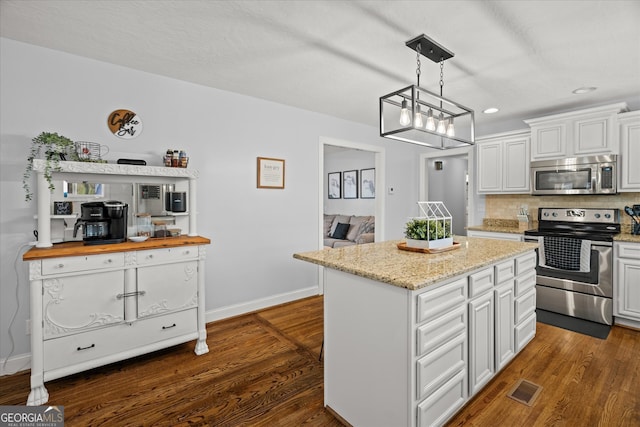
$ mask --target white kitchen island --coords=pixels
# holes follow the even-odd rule
[[[455,237],[461,248],[437,254],[427,254],[402,251],[397,248],[398,241],[384,242],[295,254],[295,258],[325,266],[324,277],[324,368],[325,406],[352,426],[427,426],[444,424],[535,336],[535,252],[536,244]]]

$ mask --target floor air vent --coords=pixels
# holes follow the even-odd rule
[[[509,397],[519,402],[529,406],[532,406],[537,397],[542,390],[542,387],[521,378],[507,395]]]

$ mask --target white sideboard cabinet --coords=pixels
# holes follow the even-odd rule
[[[44,175],[43,160],[34,160],[38,191],[38,244],[22,256],[29,268],[31,336],[31,390],[26,405],[42,405],[48,401],[49,395],[44,382],[189,341],[195,340],[195,354],[207,353],[205,314],[205,250],[210,240],[196,234],[196,185],[197,171],[187,169],[76,162],[60,162],[61,168],[54,173],[54,179],[75,181],[92,180],[103,183],[172,183],[189,192],[189,210],[183,221],[188,235],[163,239],[149,239],[141,243],[127,242],[112,244],[86,245],[76,240],[53,245],[51,241],[51,196]]]
[[[617,103],[609,105],[525,120],[531,129],[531,160],[560,159],[566,157],[590,156],[604,154],[619,154],[620,147],[618,138],[617,123],[617,114],[627,110],[627,103]]]

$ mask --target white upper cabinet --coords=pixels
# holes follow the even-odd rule
[[[490,136],[478,140],[477,150],[477,168],[478,192],[487,194],[498,193],[530,193],[529,173],[530,169],[529,148],[530,141],[529,132],[521,131]]]
[[[619,171],[620,171],[618,190],[620,192],[636,192],[640,191],[640,169],[637,162],[640,158],[640,110],[628,113],[620,114],[618,118],[620,141],[620,156],[618,160]]]
[[[524,121],[531,127],[531,160],[557,159],[567,157],[575,157],[605,154],[619,154],[620,148],[617,126],[617,114],[627,110],[626,102],[532,119]]]

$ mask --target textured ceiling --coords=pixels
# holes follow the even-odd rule
[[[377,127],[379,96],[416,82],[415,52],[404,46],[406,41],[423,33],[455,53],[455,57],[445,62],[444,95],[475,110],[478,134],[526,127],[521,119],[611,102],[626,101],[632,110],[640,109],[640,1],[222,1],[176,1],[0,0],[0,36],[86,57],[306,109]],[[438,92],[439,66],[423,57],[421,85]],[[570,92],[581,86],[597,86],[596,92],[576,96]],[[496,115],[485,115],[480,112],[491,105],[501,109]]]

